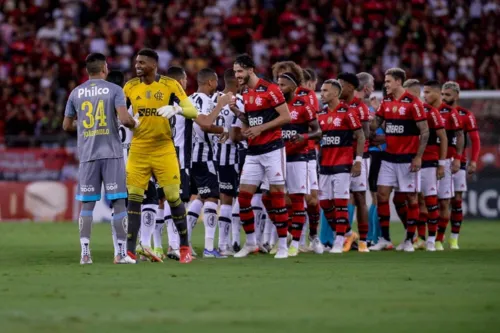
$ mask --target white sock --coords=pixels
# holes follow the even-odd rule
[[[218,222],[219,226],[219,242],[218,244],[220,249],[226,249],[229,244],[229,239],[231,226],[231,222],[232,206],[230,205],[221,205],[219,218]]]
[[[232,231],[232,242],[237,244],[240,245],[240,235],[241,223],[239,213],[240,208],[238,200],[236,200],[233,206],[232,211],[231,227]]]
[[[254,233],[246,235],[246,245],[251,246],[255,246],[257,245],[256,241],[256,237],[255,232]]]
[[[168,242],[168,246],[170,247],[174,250],[178,250],[180,247],[180,240],[178,232],[172,218],[171,219],[171,215],[165,222],[167,226]]]
[[[283,237],[279,238],[279,249],[288,249],[287,242],[287,237]]]
[[[115,227],[113,223],[109,223],[111,224],[112,233],[112,237],[114,249],[114,256],[116,256],[118,255],[120,251],[116,235]]]
[[[345,238],[344,236],[337,236],[335,237],[334,246],[336,245],[340,245],[339,244],[343,246]]]
[[[81,256],[87,255],[90,256],[90,242],[89,238],[80,238],[81,250]]]
[[[436,239],[436,236],[429,236],[427,239],[428,242],[435,243]]]
[[[308,228],[308,217],[306,213],[306,222],[304,223],[300,239],[299,245],[305,247],[306,245],[306,240]]]
[[[209,251],[213,251],[214,247],[214,242],[215,234],[217,226],[217,210],[218,206],[215,202],[206,201],[203,207],[203,220],[205,228],[205,249]]]
[[[163,220],[164,213],[164,209],[159,208],[157,212],[154,231],[153,232],[153,240],[154,248],[162,248],[162,237],[164,226],[164,218]],[[168,207],[168,203],[166,206]]]
[[[451,233],[450,236],[451,239],[458,239],[459,238],[459,234],[457,233]]]
[[[203,207],[203,202],[198,199],[194,199],[189,206],[187,213],[187,221],[188,235],[189,243],[191,243],[192,233],[195,226],[198,220],[200,214]]]
[[[123,257],[126,257],[127,255],[127,241],[125,240],[117,240],[117,253],[115,256],[119,254],[120,255]]]
[[[266,218],[264,228],[263,236],[262,238],[263,244],[267,244],[265,243],[271,244],[271,235],[273,228],[273,224],[268,215],[266,210]]]
[[[260,193],[255,193],[252,198],[251,203],[252,209],[253,207],[254,217],[254,224],[255,230],[256,244],[260,244],[262,233],[262,209],[263,205],[262,200],[262,194]]]
[[[278,240],[278,235],[276,227],[274,224],[274,223],[271,222],[271,234],[270,245],[275,245]]]
[[[143,205],[142,208],[140,236],[140,241],[143,246],[147,247],[151,247],[151,241],[152,235],[154,231],[156,222],[156,214],[158,206],[156,205]]]
[[[292,240],[291,244],[291,248],[292,247],[298,248],[299,246],[299,241]]]

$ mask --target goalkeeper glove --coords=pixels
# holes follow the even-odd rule
[[[182,108],[176,105],[172,106],[171,105],[167,105],[162,107],[161,107],[158,109],[157,110],[158,115],[168,119],[172,118],[173,116],[182,112]]]
[[[135,123],[134,129],[135,129],[140,125],[139,116],[139,112],[137,112],[135,116],[134,115],[133,119]]]

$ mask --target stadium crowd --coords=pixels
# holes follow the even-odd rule
[[[160,55],[159,69],[164,72],[170,65],[180,65],[186,69],[189,81],[188,94],[194,91],[195,74],[203,67],[214,68],[219,74],[230,65],[236,54],[246,51],[253,54],[260,73],[270,73],[270,64],[283,60],[293,60],[302,66],[315,68],[321,81],[346,71],[353,72],[368,71],[374,75],[377,90],[381,88],[384,70],[393,67],[403,67],[409,76],[422,80],[456,80],[463,89],[500,89],[500,42],[496,23],[500,14],[500,0],[412,0],[407,2],[371,0],[367,1],[325,0],[193,0],[147,1],[123,0],[95,1],[4,0],[0,4],[1,47],[0,70],[0,99],[6,110],[0,114],[0,142],[6,134],[27,139],[10,145],[28,145],[37,137],[43,136],[46,142],[60,133],[64,103],[70,90],[85,79],[84,58],[89,52],[102,52],[108,56],[110,67],[128,72],[130,77],[135,53],[144,45],[155,48]]]

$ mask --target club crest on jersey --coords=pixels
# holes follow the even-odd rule
[[[397,111],[397,107],[395,106],[393,106],[392,111],[394,113],[398,112]]]
[[[154,95],[154,96],[156,100],[161,101],[163,100],[164,95],[161,91],[157,91]]]
[[[340,127],[342,122],[340,118],[336,117],[333,121],[334,126],[339,127]]]
[[[332,117],[328,117],[327,122],[329,124],[331,124],[333,122],[333,118]]]
[[[297,120],[298,118],[299,113],[296,110],[292,110],[290,113],[291,119],[293,120]]]
[[[147,90],[145,94],[145,95],[147,99],[151,99],[151,91],[149,90]]]
[[[263,101],[262,102],[262,98],[261,97],[257,97],[255,100],[255,104],[258,106],[261,106]]]
[[[406,108],[404,107],[400,107],[399,109],[399,113],[402,117],[403,116],[406,114]]]

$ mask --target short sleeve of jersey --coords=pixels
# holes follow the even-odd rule
[[[427,119],[426,114],[424,110],[423,105],[421,101],[417,99],[414,99],[412,103],[412,111],[413,119],[417,122],[419,122]]]
[[[384,114],[385,104],[386,103],[382,101],[379,106],[376,112],[376,116],[381,117],[379,118],[385,119]]]
[[[306,103],[304,107],[306,112],[304,112],[304,120],[308,122],[312,121],[312,120],[316,119],[316,112],[314,111],[312,106]]]
[[[477,123],[476,119],[472,112],[469,112],[466,117],[463,117],[463,124],[464,131],[469,132],[475,131],[478,130]]]
[[[358,116],[355,112],[349,111],[346,118],[347,126],[354,131],[360,129],[361,127],[361,123]]]
[[[168,85],[171,90],[177,97],[179,101],[179,103],[188,98],[187,94],[186,93],[179,83],[175,80],[172,79],[168,80]]]
[[[359,116],[360,122],[365,122],[369,121],[369,110],[365,104],[363,103],[361,103],[358,107],[358,109],[360,117]]]
[[[284,103],[285,103],[285,99],[281,91],[276,84],[271,84],[268,89],[268,96],[270,103],[271,107],[275,107],[279,106]]]
[[[115,96],[114,101],[115,108],[126,106],[126,101],[124,92],[119,86],[115,86],[117,87],[114,87]]]
[[[73,91],[70,95],[66,104],[65,111],[64,115],[67,117],[75,117],[76,115],[76,110],[73,103]]]
[[[450,124],[452,128],[450,129],[455,130],[461,130],[463,127],[458,113],[455,109],[451,112],[450,116],[451,124]]]
[[[439,112],[435,109],[432,109],[428,112],[430,112],[429,123],[429,127],[436,130],[445,128],[444,127],[444,122],[442,117]]]
[[[315,113],[319,111],[319,102],[317,98],[316,93],[312,90],[311,90],[308,95],[308,99],[311,106],[312,106],[313,110]]]

